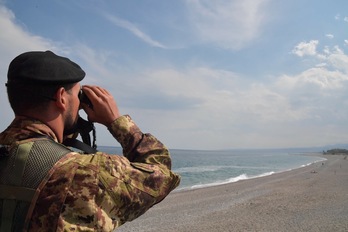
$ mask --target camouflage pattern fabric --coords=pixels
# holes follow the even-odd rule
[[[130,221],[138,217],[169,194],[173,189],[179,185],[180,177],[171,171],[171,161],[168,149],[151,134],[143,134],[127,114],[115,120],[108,129],[121,145],[123,149],[123,156],[106,154],[101,152],[86,155],[75,152],[71,152],[58,161],[51,169],[39,186],[30,207],[26,221],[27,231],[112,231],[127,221]],[[39,134],[46,135],[57,143],[57,139],[49,127],[35,120],[21,117],[17,117],[11,125],[0,136],[0,144],[13,145],[19,140],[29,140]]]

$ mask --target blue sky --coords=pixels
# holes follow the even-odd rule
[[[198,149],[269,148],[320,146],[348,142],[348,0],[297,0],[287,1],[265,0],[200,0],[94,1],[86,0],[64,1],[55,0],[49,1],[0,0],[0,89],[1,119],[0,128],[4,129],[13,120],[13,114],[7,102],[5,84],[8,64],[18,54],[31,50],[51,50],[60,55],[68,57],[78,63],[88,74],[81,84],[95,84],[106,88],[114,95],[122,114],[130,114],[142,130],[154,134],[170,148]],[[97,126],[98,145],[118,145],[103,126]]]

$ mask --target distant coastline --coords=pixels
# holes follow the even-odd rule
[[[348,155],[348,151],[347,149],[335,148],[336,149],[331,149],[323,152],[324,155],[346,155],[345,158],[346,160]]]

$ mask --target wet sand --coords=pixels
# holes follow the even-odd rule
[[[196,232],[257,231],[277,232],[286,231],[321,231],[325,232],[332,231],[348,231],[348,158],[344,155],[320,155],[328,160],[294,170],[263,177],[241,181],[234,183],[218,186],[180,192],[173,192],[163,201],[151,209],[139,218],[120,227],[116,231],[128,232],[132,231],[143,232]]]

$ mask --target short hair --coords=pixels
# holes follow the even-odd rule
[[[46,109],[50,101],[55,101],[55,95],[59,88],[63,87],[69,93],[71,89],[76,83],[72,83],[61,85],[43,85],[24,83],[17,83],[15,84],[7,85],[7,90],[9,102],[11,107],[15,114],[19,115],[24,113],[29,110],[39,110],[41,111]]]

